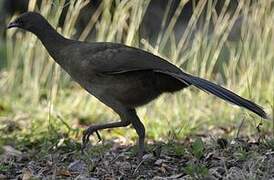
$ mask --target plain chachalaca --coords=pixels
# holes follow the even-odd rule
[[[113,109],[120,117],[120,121],[107,124],[91,126],[84,131],[83,136],[83,146],[86,145],[91,134],[95,133],[99,136],[97,131],[108,128],[123,127],[132,124],[139,137],[138,141],[139,145],[138,155],[139,159],[143,156],[144,148],[145,128],[136,113],[135,108],[144,105],[156,98],[161,94],[167,92],[175,92],[192,85],[198,88],[211,93],[224,100],[247,109],[266,119],[267,115],[263,109],[255,103],[243,98],[232,92],[207,80],[191,75],[165,60],[143,50],[117,43],[103,42],[89,43],[68,39],[59,34],[40,14],[33,12],[28,12],[21,15],[14,21],[9,24],[8,28],[18,27],[34,33],[41,41],[53,59],[77,82],[86,90],[106,105]]]

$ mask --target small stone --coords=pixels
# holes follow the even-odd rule
[[[153,154],[146,154],[143,156],[143,160],[144,158],[145,160],[153,158]]]
[[[75,161],[69,164],[68,169],[69,171],[74,172],[84,172],[87,168],[86,164],[82,161],[78,160]]]
[[[165,160],[161,159],[159,159],[153,164],[160,166],[163,162]]]

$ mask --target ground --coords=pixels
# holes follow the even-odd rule
[[[84,152],[81,152],[81,143],[64,136],[55,139],[50,139],[46,142],[33,142],[15,149],[12,144],[3,146],[2,150],[0,170],[0,179],[60,179],[152,179],[234,179],[269,179],[274,178],[274,140],[259,136],[254,138],[246,138],[242,137],[226,139],[227,138],[199,137],[189,137],[180,142],[176,141],[164,142],[156,142],[148,140],[146,148],[146,153],[142,160],[139,164],[135,158],[136,152],[133,142],[128,143],[123,139],[104,140],[89,146]]]

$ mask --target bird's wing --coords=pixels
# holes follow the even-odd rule
[[[94,49],[98,50],[92,54],[88,59],[90,65],[92,69],[99,73],[110,74],[115,74],[127,72],[131,71],[146,70],[158,70],[171,72],[176,73],[181,73],[182,70],[165,60],[157,56],[142,50],[136,48],[130,47],[120,44],[115,44],[107,43],[101,45]]]
[[[248,100],[241,97],[233,92],[213,83],[209,81],[186,73],[174,65],[165,60],[161,58],[144,51],[135,48],[127,47],[128,46],[114,44],[113,46],[111,45],[107,48],[103,48],[99,51],[100,48],[97,48],[97,50],[91,57],[89,61],[93,64],[95,72],[106,74],[117,74],[131,71],[146,70],[152,70],[156,72],[166,74],[171,76],[179,80],[188,85],[192,84],[198,88],[211,93],[224,100],[232,103],[236,105],[244,107],[264,118],[268,118],[266,112],[258,105]]]

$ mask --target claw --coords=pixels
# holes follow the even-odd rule
[[[89,140],[89,137],[95,132],[99,140],[98,142],[100,142],[102,140],[100,135],[98,131],[99,130],[95,130],[91,128],[86,129],[83,133],[82,141],[82,145],[81,150],[83,154],[84,149],[85,149],[87,144]]]
[[[102,140],[100,135],[98,131],[96,129],[95,133],[96,132],[98,138],[98,142],[100,142]]]

